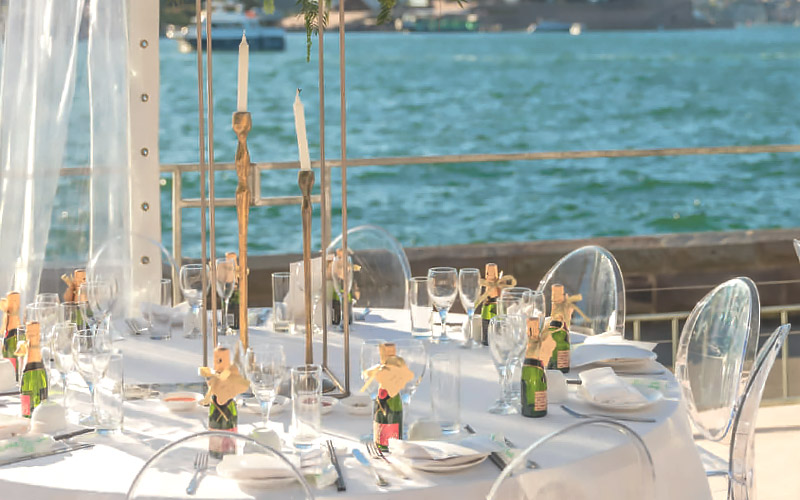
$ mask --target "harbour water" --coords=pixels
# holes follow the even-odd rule
[[[589,32],[579,36],[510,33],[486,34],[423,34],[355,33],[347,36],[347,151],[350,158],[512,152],[776,144],[800,143],[798,72],[800,60],[800,28],[766,27],[751,29],[659,32]],[[795,154],[699,156],[353,168],[348,171],[349,226],[370,223],[385,227],[406,246],[416,246],[734,229],[797,227],[793,204],[800,186],[800,156]],[[312,159],[320,154],[316,45],[309,63],[305,62],[305,35],[291,33],[284,53],[251,52],[249,102],[254,124],[249,140],[252,161],[289,161],[298,158],[291,105],[296,87],[303,89]],[[196,55],[180,53],[172,40],[161,40],[160,162],[167,163],[198,162]],[[252,209],[249,239],[254,254],[301,252],[299,206]],[[236,102],[236,53],[218,53],[214,55],[215,147],[217,162],[232,162],[236,143],[229,121]],[[81,251],[84,244],[77,240],[67,247],[58,243],[87,223],[86,208],[65,193],[81,189],[77,179],[62,186],[48,252]],[[339,157],[338,38],[326,34],[326,158]],[[85,104],[78,89],[67,162],[76,166],[88,162]],[[267,172],[262,178],[263,195],[298,195],[295,171]],[[217,212],[217,248],[222,251],[236,248],[235,210],[221,207]],[[199,256],[199,212],[184,210],[184,256]],[[162,224],[165,244],[169,247],[171,230],[170,177],[162,179]],[[235,174],[220,173],[216,182],[218,196],[234,196]],[[199,196],[197,177],[184,175],[184,196]],[[338,170],[334,170],[334,214],[340,213]]]

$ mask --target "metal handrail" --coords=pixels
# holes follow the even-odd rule
[[[627,315],[626,324],[630,323],[633,329],[633,340],[641,341],[641,324],[647,322],[664,322],[668,321],[672,324],[670,328],[671,334],[670,341],[672,352],[672,367],[673,371],[677,351],[679,336],[679,322],[686,319],[689,315],[690,311],[654,313]],[[788,305],[765,306],[761,308],[761,318],[779,316],[781,324],[788,323],[788,314],[800,312],[800,304],[786,304]],[[781,356],[781,375],[782,397],[777,399],[781,401],[790,401],[789,392],[789,371],[788,367],[790,334],[783,345]],[[657,344],[667,342],[666,340],[656,340]]]

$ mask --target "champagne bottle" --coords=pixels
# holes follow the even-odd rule
[[[388,443],[390,438],[402,439],[403,431],[403,405],[399,391],[394,396],[390,396],[388,390],[380,384],[374,406],[373,427],[373,440],[380,450],[388,450]],[[385,343],[380,345],[380,356],[381,364],[385,365],[388,358],[396,356],[396,346],[392,343]]]
[[[539,353],[541,342],[539,328],[539,317],[535,317],[527,319],[527,333],[528,337],[527,348],[521,376],[521,412],[524,417],[544,417],[547,413],[547,384],[546,373]]]
[[[212,392],[211,400],[209,405],[208,430],[223,430],[238,433],[238,412],[236,403],[233,397],[224,401],[219,401],[216,393]],[[227,379],[231,380],[239,375],[238,369],[231,365],[230,349],[218,347],[214,351],[214,370],[218,375],[228,373]],[[234,439],[225,437],[213,436],[209,440],[209,455],[215,458],[221,459],[223,455],[236,453],[236,444]]]
[[[238,259],[236,252],[226,252],[226,259],[233,262],[236,275],[235,281],[234,290],[228,303],[228,307],[225,314],[233,314],[233,323],[229,326],[234,330],[239,330],[240,316],[240,299],[238,275],[239,271],[237,257]]]
[[[481,342],[484,346],[488,346],[488,331],[491,318],[497,315],[497,299],[499,295],[499,289],[495,286],[487,285],[487,289],[488,295],[482,307],[481,312],[482,327],[481,328]],[[487,263],[485,267],[485,279],[487,283],[496,282],[499,278],[497,263]]]
[[[567,303],[563,285],[559,284],[553,284],[551,288],[551,317],[548,332],[556,343],[556,347],[548,364],[548,369],[558,369],[564,373],[568,373],[570,368],[570,348],[569,334],[565,322],[565,314],[569,304]]]
[[[40,324],[37,322],[29,322],[26,326],[27,360],[23,373],[20,387],[21,397],[21,411],[23,417],[30,418],[33,411],[39,404],[47,399],[48,395],[48,389],[47,378],[41,355],[40,344]]]
[[[12,292],[7,293],[6,301],[3,330],[4,335],[3,340],[2,353],[3,357],[10,360],[15,369],[16,380],[19,380],[19,372],[17,369],[17,358],[15,354],[17,347],[17,335],[20,323],[19,318],[20,297],[18,292]]]

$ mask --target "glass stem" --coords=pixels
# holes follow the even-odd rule
[[[500,393],[499,402],[504,403],[506,400],[506,389],[505,385],[506,375],[507,370],[503,369],[500,373],[499,378]]]
[[[441,338],[446,338],[446,319],[448,311],[447,309],[440,309],[439,312],[441,320],[442,327],[442,331]]]
[[[224,307],[222,313],[222,322],[223,334],[227,334],[228,329],[227,316],[228,304],[230,299],[225,297],[224,302]]]

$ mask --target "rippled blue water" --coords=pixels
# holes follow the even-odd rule
[[[800,28],[772,27],[715,31],[586,33],[580,36],[509,34],[394,34],[356,33],[347,36],[348,157],[356,157],[800,143],[799,94]],[[349,168],[349,225],[368,223],[384,226],[405,245],[413,246],[753,228],[796,227],[793,210],[800,185],[798,154],[607,159],[390,167]],[[317,61],[305,62],[304,35],[290,33],[284,53],[251,53],[249,103],[255,125],[248,141],[253,161],[296,160],[297,150],[291,107],[296,87],[302,87],[313,159],[319,152]],[[197,162],[197,107],[195,55],[180,53],[172,41],[161,40],[160,162]],[[299,206],[252,209],[250,240],[252,253],[300,252],[301,240]],[[235,106],[236,53],[216,53],[214,59],[216,161],[233,161],[235,143],[229,120]],[[339,101],[337,36],[326,35],[326,156],[333,159],[339,156]],[[296,172],[272,172],[263,176],[262,194],[297,195]],[[233,249],[236,244],[235,210],[218,209],[218,249]],[[184,210],[184,255],[199,255],[199,211]],[[161,190],[165,243],[171,232],[169,178]],[[218,174],[217,195],[233,195],[235,175]],[[184,196],[198,196],[196,176],[184,178]],[[80,141],[72,143],[71,160],[80,164]],[[333,189],[336,214],[341,200],[337,181]]]

